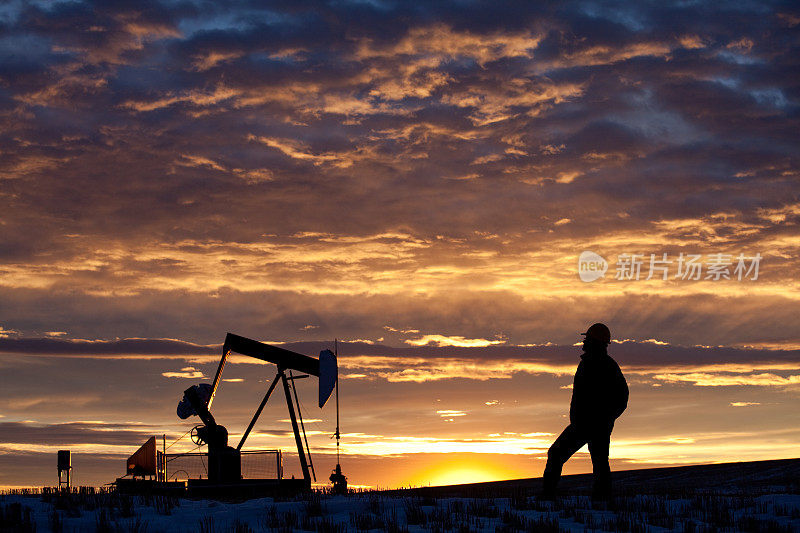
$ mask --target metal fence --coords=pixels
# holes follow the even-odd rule
[[[241,471],[243,479],[281,479],[283,474],[281,450],[249,450],[241,452]],[[159,456],[163,455],[166,460],[164,463],[166,467],[166,479],[170,481],[194,479],[208,479],[208,454],[199,452],[178,454],[163,454],[159,451]]]
[[[282,455],[280,450],[251,450],[241,452],[241,470],[243,479],[283,479]]]

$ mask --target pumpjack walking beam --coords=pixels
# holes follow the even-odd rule
[[[320,377],[320,364],[318,360],[308,356],[278,347],[269,345],[228,332],[223,347],[223,354],[233,352],[270,362],[285,370],[291,369],[315,376]]]

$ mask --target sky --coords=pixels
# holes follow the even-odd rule
[[[392,487],[540,476],[550,444],[564,427],[583,330],[598,320],[609,325],[614,340],[609,349],[628,379],[632,397],[612,436],[612,469],[796,457],[800,448],[800,259],[800,142],[800,10],[791,2],[580,2],[550,3],[338,1],[334,2],[10,1],[0,10],[0,486],[47,485],[56,481],[56,449],[73,450],[76,484],[99,485],[124,474],[125,461],[150,435],[165,435],[170,444],[194,425],[174,414],[184,388],[212,378],[228,331],[315,356],[339,338],[342,466],[352,485]],[[212,410],[237,440],[276,370],[248,357],[232,358]],[[335,409],[315,407],[315,378],[297,381],[318,478],[323,483],[335,464]],[[247,446],[284,449],[287,473],[300,475],[284,404],[271,402]],[[585,447],[567,464],[566,473],[591,471]],[[184,438],[172,449],[192,449]]]

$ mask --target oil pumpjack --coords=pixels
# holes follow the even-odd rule
[[[337,355],[329,350],[322,350],[318,359],[227,332],[222,351],[222,356],[212,383],[195,385],[186,389],[177,408],[177,414],[182,420],[197,415],[203,423],[191,429],[191,439],[196,445],[208,445],[206,479],[188,479],[186,488],[191,492],[192,488],[234,487],[277,480],[252,479],[242,480],[242,461],[243,447],[272,393],[280,382],[283,388],[303,476],[302,480],[281,479],[280,451],[278,453],[278,482],[290,490],[311,488],[312,474],[316,481],[294,380],[315,376],[319,378],[318,404],[321,409],[338,386]],[[275,364],[277,372],[237,446],[228,445],[228,430],[216,421],[210,410],[226,363],[231,353],[237,353]],[[128,475],[148,474],[166,486],[172,483],[167,473],[170,457],[164,452],[156,450],[155,437],[151,439],[128,460]],[[331,475],[335,490],[341,491],[343,477],[338,459],[339,430],[337,393],[337,460],[338,484]],[[130,490],[138,485],[120,477],[116,485]],[[304,374],[293,375],[293,370]],[[179,457],[188,454],[174,454]]]

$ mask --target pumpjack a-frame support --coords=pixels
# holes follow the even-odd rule
[[[298,452],[303,477],[310,486],[312,476],[316,478],[305,433],[294,380],[307,378],[310,374],[319,378],[319,408],[323,407],[332,393],[337,381],[338,373],[336,357],[330,350],[323,350],[317,359],[282,348],[270,345],[231,333],[227,333],[223,348],[222,357],[213,381],[211,393],[206,408],[210,407],[221,379],[222,373],[228,358],[232,352],[252,357],[272,363],[277,366],[277,372],[236,448],[237,452],[241,450],[279,381],[282,385]],[[292,375],[292,369],[306,374],[296,376]],[[298,412],[293,408],[296,401],[298,406]],[[299,435],[302,428],[303,438]]]

